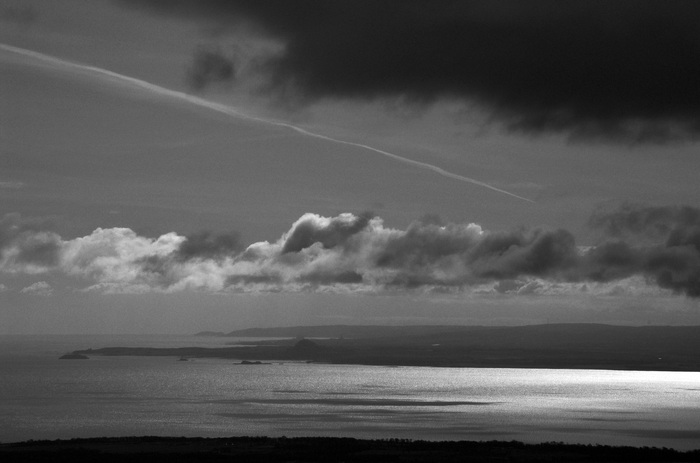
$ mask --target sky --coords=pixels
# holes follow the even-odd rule
[[[575,322],[630,324],[700,324],[700,85],[700,5],[692,1],[449,1],[99,0],[0,0],[0,334],[175,333],[306,324],[521,324]]]

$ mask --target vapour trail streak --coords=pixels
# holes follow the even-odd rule
[[[138,79],[100,68],[76,63],[29,50],[0,43],[0,49],[35,59],[47,64],[66,69],[85,72],[129,84],[133,86],[162,96],[180,100],[227,115],[238,118],[290,129],[306,136],[323,140],[333,143],[347,145],[374,152],[403,163],[430,170],[445,177],[476,185],[528,202],[534,201],[472,178],[453,173],[431,164],[414,160],[367,145],[335,138],[316,133],[288,123],[249,115],[241,112],[230,106],[214,102],[182,92],[169,89]]]

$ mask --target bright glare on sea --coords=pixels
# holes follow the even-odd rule
[[[173,357],[93,357],[89,360],[57,360],[61,354],[76,349],[115,346],[219,346],[232,338],[153,336],[0,336],[0,442],[81,437],[144,435],[219,437],[247,435],[288,436],[344,436],[368,438],[405,438],[439,440],[517,440],[532,443],[550,441],[573,443],[668,447],[684,450],[700,448],[700,373],[579,370],[386,367],[278,362],[268,365],[239,365],[235,360],[199,359],[182,362]]]

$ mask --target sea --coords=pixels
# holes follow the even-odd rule
[[[377,439],[394,438],[433,440],[514,440],[531,443],[552,442],[674,448],[680,450],[700,449],[700,373],[553,369],[391,367],[275,361],[261,365],[243,365],[231,359],[193,359],[181,362],[177,357],[92,357],[88,360],[59,360],[60,355],[74,350],[115,346],[168,347],[200,346],[217,348],[236,338],[161,335],[33,336],[0,336],[0,442],[109,436],[192,436],[215,437],[244,436],[338,436]]]

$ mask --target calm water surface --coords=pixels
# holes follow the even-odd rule
[[[528,442],[554,441],[700,449],[700,373],[575,370],[388,367],[286,363],[252,366],[237,365],[233,360],[202,359],[180,362],[171,357],[96,357],[83,361],[57,360],[61,354],[79,348],[115,346],[220,346],[232,339],[167,336],[5,336],[0,338],[0,441],[134,435],[217,436],[245,435],[294,436],[318,435],[375,438],[395,437],[440,440],[518,440]]]

